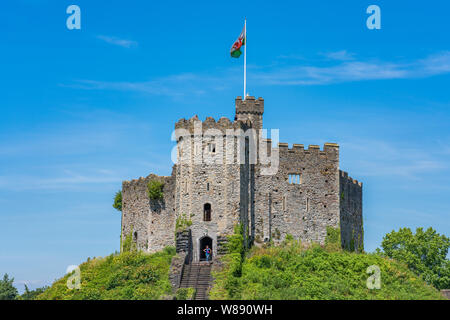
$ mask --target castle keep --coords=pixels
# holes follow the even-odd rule
[[[306,148],[301,144],[295,144],[291,147],[286,143],[280,143],[264,138],[263,125],[264,102],[263,98],[246,97],[245,101],[239,96],[235,101],[236,112],[234,122],[224,117],[217,121],[209,117],[203,123],[196,116],[188,120],[182,119],[175,124],[177,159],[170,176],[157,176],[152,174],[145,178],[122,182],[122,235],[131,235],[139,250],[153,252],[169,245],[176,246],[180,250],[188,251],[194,261],[202,260],[205,246],[212,248],[212,258],[224,252],[227,236],[233,233],[234,226],[239,223],[243,226],[246,245],[282,241],[288,234],[305,242],[313,241],[324,244],[327,233],[327,227],[340,228],[342,246],[352,250],[363,249],[362,196],[362,183],[350,178],[347,173],[339,170],[339,145],[326,142],[322,149],[315,144]],[[147,194],[147,185],[154,179],[164,184],[162,199],[152,200]],[[175,237],[176,222],[182,218],[191,220],[188,233],[180,233]]]

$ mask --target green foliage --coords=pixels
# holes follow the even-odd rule
[[[281,246],[265,248],[253,248],[247,258],[242,261],[241,275],[231,272],[233,265],[230,255],[225,256],[225,267],[215,275],[215,281],[210,293],[210,299],[223,299],[264,300],[273,299],[277,300],[320,299],[443,299],[442,295],[434,288],[428,285],[413,273],[403,264],[376,254],[361,254],[340,250],[331,249],[314,244],[306,249],[296,240],[287,240]],[[378,265],[381,270],[381,289],[368,289],[366,283],[370,274],[365,273],[370,265]]]
[[[114,208],[119,211],[122,211],[122,191],[120,190],[117,192],[116,193],[114,199],[113,208]]]
[[[147,193],[149,197],[149,199],[154,200],[159,200],[163,199],[163,191],[164,183],[161,182],[157,180],[150,180],[147,186]]]
[[[244,244],[243,227],[240,223],[234,227],[234,235],[228,236],[227,247],[227,254],[222,257],[225,268],[220,272],[214,272],[213,276],[217,279],[215,281],[220,284],[214,287],[209,294],[210,299],[218,299],[229,294],[233,296],[238,296],[241,284],[240,282],[240,278],[242,274],[242,267],[245,257],[246,250]]]
[[[18,290],[14,287],[13,282],[14,282],[14,278],[9,278],[8,274],[5,273],[2,280],[0,280],[0,300],[15,300],[18,294]]]
[[[49,288],[48,286],[41,287],[34,290],[29,290],[28,286],[26,284],[25,287],[25,292],[19,297],[17,298],[20,300],[35,300],[38,295],[39,295]]]
[[[172,246],[166,246],[165,248],[164,246],[163,252],[171,256],[174,256],[176,253],[176,248]]]
[[[188,227],[192,225],[192,220],[187,218],[186,214],[183,213],[181,216],[177,217],[176,222],[176,228],[175,232],[179,232],[184,230],[188,228]]]
[[[333,249],[338,250],[342,247],[341,242],[341,233],[340,228],[334,228],[330,226],[327,226],[326,231],[327,229],[327,235],[325,241],[325,245],[326,245],[328,249],[333,250]]]
[[[295,240],[292,234],[286,234],[285,238],[280,245],[285,246],[291,245],[295,243],[296,244],[301,244],[301,241],[299,240]],[[272,241],[270,244],[269,242],[267,246],[263,246],[263,248],[268,248],[275,245],[274,244]]]
[[[241,224],[237,224],[234,228],[234,234],[230,236],[228,236],[227,247],[227,252],[230,253],[234,253],[239,254],[242,256],[244,255],[245,251],[243,240],[243,227]]]
[[[124,240],[122,234],[122,252],[133,252],[137,251],[137,246],[135,242],[133,240],[132,234],[133,232],[133,228],[128,235],[126,235]]]
[[[194,300],[196,291],[195,288],[179,288],[176,292],[176,300]]]
[[[434,229],[429,228],[425,231],[421,228],[417,228],[415,234],[408,228],[401,228],[398,232],[394,231],[385,235],[381,245],[385,254],[389,257],[405,263],[413,271],[417,274],[422,276],[426,282],[433,285],[439,289],[445,289],[450,288],[450,261],[446,258],[450,245],[450,239],[443,235],[438,234]]]
[[[158,299],[171,294],[172,289],[169,279],[169,269],[173,255],[175,254],[175,248],[169,247],[162,251],[152,254],[147,254],[140,252],[124,252],[120,254],[113,254],[104,258],[94,258],[80,265],[81,277],[81,289],[68,289],[66,284],[69,276],[68,274],[53,283],[53,285],[37,297],[38,300],[125,300],[151,300]]]

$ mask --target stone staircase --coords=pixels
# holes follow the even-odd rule
[[[207,291],[211,283],[211,268],[212,262],[193,262],[189,264],[185,264],[182,275],[180,284],[180,288],[196,288],[195,300],[208,300]]]

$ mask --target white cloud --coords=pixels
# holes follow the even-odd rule
[[[265,86],[270,85],[286,85],[290,86],[313,85],[324,85],[336,83],[375,80],[403,79],[429,77],[436,75],[450,73],[450,51],[443,52],[410,62],[402,62],[350,60],[354,55],[344,50],[326,54],[332,59],[327,66],[301,65],[293,65],[282,67],[277,64],[265,67],[257,66],[247,66],[252,71],[248,73],[249,81],[255,85]],[[210,92],[225,90],[241,81],[240,71],[235,67],[224,70],[219,70],[214,73],[185,73],[152,79],[145,81],[126,81],[120,82],[89,80],[77,80],[71,84],[65,84],[61,86],[89,90],[110,90],[139,92],[152,95],[168,96],[176,98],[188,95],[193,96],[200,96]]]
[[[342,60],[340,61],[354,60],[354,54],[349,52],[346,50],[342,50],[340,51],[331,52],[323,53],[322,55],[332,60]]]
[[[113,45],[120,46],[126,48],[136,47],[139,44],[135,41],[125,39],[121,39],[116,37],[111,36],[99,35],[98,34],[97,38],[105,42]]]
[[[79,188],[83,189],[87,186],[91,185],[108,184],[118,184],[123,180],[122,177],[114,173],[106,173],[101,169],[99,170],[89,170],[83,173],[80,173],[69,170],[65,170],[57,175],[50,176],[16,175],[8,175],[0,176],[0,189],[17,191],[34,190],[70,190]]]
[[[344,61],[336,64],[325,66],[311,66],[307,65],[283,67],[257,73],[253,75],[256,81],[263,85],[322,85],[336,83],[373,80],[399,79],[418,78],[427,77],[441,74],[450,73],[450,52],[446,51],[438,54],[431,55],[423,59],[419,59],[411,62],[368,61]],[[335,53],[335,58],[338,56],[344,57],[346,52],[344,51],[339,54]]]
[[[215,77],[207,74],[203,74],[185,73],[152,79],[147,81],[138,81],[134,82],[128,81],[117,82],[89,80],[78,80],[71,84],[62,86],[88,90],[103,90],[130,91],[143,93],[152,95],[165,96],[176,98],[182,97],[187,95],[194,96],[201,96],[209,92],[215,92],[227,89],[233,81],[240,81],[240,77],[231,69],[224,71],[219,71]]]
[[[343,161],[348,166],[352,168],[351,171],[357,175],[370,176],[389,176],[401,178],[405,181],[423,180],[429,174],[450,170],[450,158],[438,149],[434,152],[429,151],[425,152],[421,149],[414,148],[395,144],[381,140],[361,139],[352,138],[351,142],[340,142],[343,152],[353,156],[347,161]]]

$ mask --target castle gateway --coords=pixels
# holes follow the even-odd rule
[[[306,150],[302,144],[294,144],[290,149],[287,143],[274,144],[271,139],[264,139],[263,124],[264,100],[260,98],[248,97],[244,100],[238,96],[235,101],[236,112],[234,122],[224,117],[217,121],[209,117],[202,123],[196,116],[188,120],[182,119],[175,124],[175,134],[177,142],[177,158],[171,176],[159,176],[152,174],[145,178],[122,182],[122,235],[131,235],[139,250],[154,252],[162,249],[166,246],[177,246],[178,250],[188,251],[192,260],[197,261],[204,259],[204,248],[208,245],[212,250],[212,259],[224,252],[227,236],[233,233],[235,225],[242,223],[246,245],[259,244],[269,241],[280,242],[288,235],[303,242],[313,241],[323,244],[327,233],[327,227],[340,228],[342,246],[351,250],[363,250],[362,183],[350,178],[347,173],[339,170],[339,145],[326,142],[322,150],[316,145],[310,145]],[[147,195],[148,183],[153,180],[163,183],[163,196],[159,199],[153,200]],[[176,222],[189,220],[188,231],[175,237]]]

